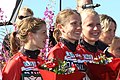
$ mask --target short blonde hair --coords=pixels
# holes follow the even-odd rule
[[[88,16],[89,15],[98,15],[99,17],[99,15],[94,9],[88,8],[90,9],[85,9],[82,11],[81,12],[82,23],[84,23],[84,21]]]
[[[33,11],[29,8],[25,6],[23,7],[19,10],[18,15],[16,19],[16,22],[15,23],[18,30],[20,28],[17,26],[19,23],[21,19],[19,19],[19,16],[24,16],[24,14],[22,15],[19,13],[23,11],[24,13],[25,11],[25,15],[26,15],[29,17],[34,15]],[[30,15],[27,15],[28,13]]]
[[[112,21],[115,25],[115,31],[117,26],[117,25],[115,20],[111,17],[105,14],[101,14],[100,16],[99,14],[101,26],[102,30],[102,32],[105,32],[109,30],[109,26],[111,23]]]

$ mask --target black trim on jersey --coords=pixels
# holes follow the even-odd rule
[[[40,52],[40,50],[33,50],[35,51],[25,49],[23,53],[25,55],[30,58],[34,59],[38,59],[37,58]]]
[[[90,52],[96,53],[97,51],[98,50],[97,45],[92,45],[86,42],[85,40],[81,39],[80,40],[80,44],[84,47]]]
[[[73,43],[63,38],[60,38],[60,42],[63,42],[61,43],[66,44],[64,45],[68,47],[68,49],[69,49],[73,52],[77,51],[76,50],[77,44],[78,46],[78,41],[75,41],[75,43]]]

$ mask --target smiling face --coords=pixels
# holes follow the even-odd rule
[[[98,40],[101,32],[101,28],[99,16],[100,15],[88,14],[87,15],[82,17],[82,31],[83,39],[87,42],[92,45]]]
[[[81,19],[79,15],[77,14],[71,14],[73,15],[68,15],[70,16],[65,19],[67,20],[63,26],[61,25],[62,26],[60,30],[61,30],[62,34],[62,37],[74,43],[76,40],[79,40],[81,32]]]
[[[48,38],[47,33],[47,29],[45,24],[43,25],[42,25],[41,29],[36,32],[37,33],[32,33],[32,43],[31,41],[32,45],[33,47],[34,45],[34,48],[40,49],[44,48],[46,43],[46,39]]]
[[[99,39],[103,42],[104,42],[109,45],[110,43],[111,45],[112,40],[115,35],[115,30],[116,30],[114,22],[112,22],[108,25],[106,26],[109,26],[107,30],[108,31],[102,31],[101,35]]]

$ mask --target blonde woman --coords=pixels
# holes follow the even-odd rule
[[[98,46],[99,49],[105,52],[106,56],[109,57],[114,56],[112,55],[108,52],[108,48],[111,43],[112,43],[112,39],[114,38],[116,29],[117,27],[116,21],[111,17],[105,14],[102,14],[98,17],[100,17],[100,21],[102,32],[101,30],[101,34],[99,38],[99,41],[97,42]]]

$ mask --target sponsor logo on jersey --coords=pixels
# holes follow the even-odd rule
[[[30,66],[36,66],[36,62],[32,61],[24,61],[23,63],[25,67]]]

